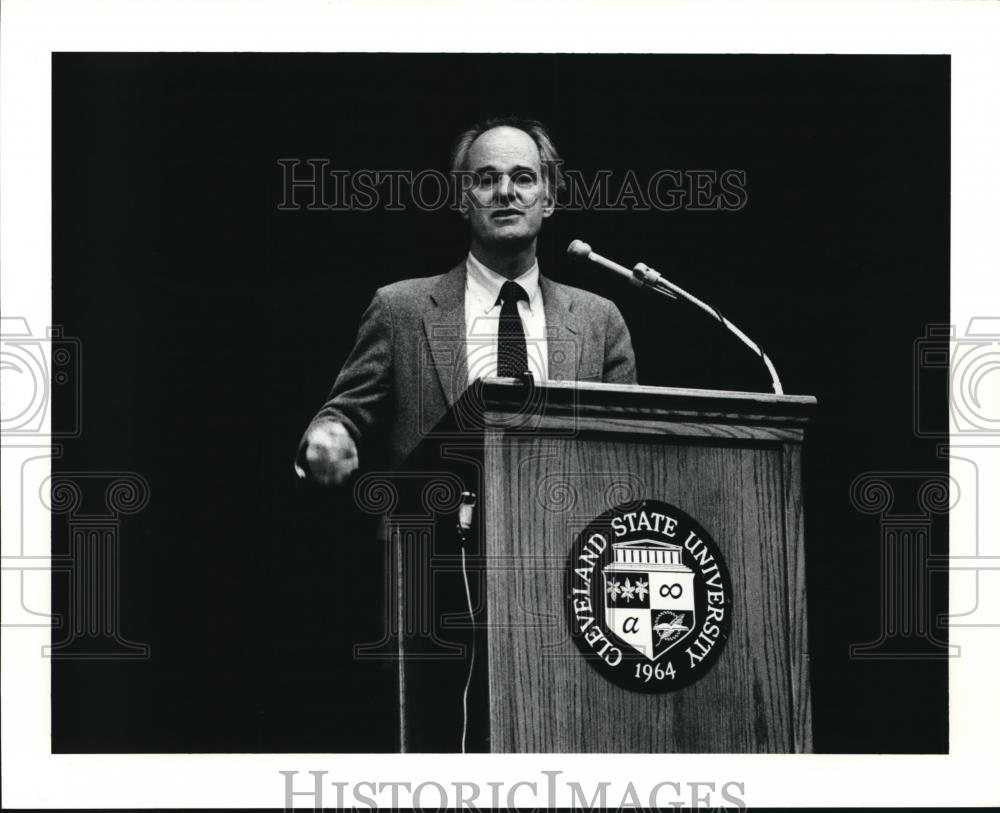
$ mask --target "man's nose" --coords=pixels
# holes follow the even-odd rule
[[[496,192],[498,200],[507,201],[513,196],[514,189],[512,180],[508,174],[504,173],[500,177],[496,186]]]

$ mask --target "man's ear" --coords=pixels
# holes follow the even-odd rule
[[[467,170],[452,170],[452,177],[458,205],[457,206],[458,211],[463,220],[469,221],[471,210],[475,203],[472,199],[472,191],[475,187],[475,175]]]
[[[470,211],[473,203],[470,199],[471,193],[467,190],[463,190],[460,192],[458,209],[459,213],[463,220],[468,221],[470,218]]]
[[[546,191],[545,191],[542,203],[542,211],[543,217],[548,217],[552,215],[554,211],[556,202],[555,197],[548,185],[546,185]]]

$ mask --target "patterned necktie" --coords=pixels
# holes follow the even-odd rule
[[[497,374],[501,377],[521,377],[528,369],[526,340],[523,326],[518,310],[518,300],[530,301],[526,291],[515,282],[508,281],[503,284],[496,304],[502,303],[498,334],[498,353]]]

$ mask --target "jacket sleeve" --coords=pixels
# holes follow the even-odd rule
[[[339,373],[323,406],[312,420],[300,440],[295,460],[295,468],[300,477],[305,477],[307,470],[304,459],[307,434],[316,424],[325,421],[341,422],[359,448],[384,421],[392,388],[393,356],[392,347],[394,328],[391,310],[384,294],[380,288],[363,315],[353,348]]]
[[[637,374],[634,353],[629,332],[624,320],[617,306],[609,301],[605,336],[604,363],[602,380],[607,383],[637,384]]]

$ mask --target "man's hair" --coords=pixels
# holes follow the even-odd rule
[[[474,141],[486,131],[499,127],[509,127],[521,130],[531,137],[539,150],[543,178],[553,198],[566,186],[561,171],[562,161],[544,124],[537,120],[510,115],[482,119],[458,136],[451,151],[451,172],[461,172],[468,169],[468,153]]]

